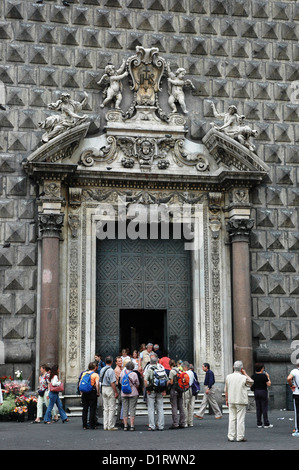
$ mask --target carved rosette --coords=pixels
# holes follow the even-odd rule
[[[42,213],[44,214],[39,214],[39,221],[40,231],[42,238],[60,238],[61,233],[63,225],[64,218],[64,214],[60,213]]]
[[[249,242],[249,237],[252,229],[254,225],[254,220],[252,219],[238,218],[240,219],[233,219],[228,221],[227,229],[229,233],[231,241],[234,242]]]

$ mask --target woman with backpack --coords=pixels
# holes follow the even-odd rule
[[[130,431],[135,431],[135,420],[136,408],[139,395],[139,381],[138,376],[134,370],[134,363],[130,360],[125,366],[121,373],[120,377],[121,389],[122,404],[123,410],[123,417],[124,431],[128,431],[128,417],[130,413]]]

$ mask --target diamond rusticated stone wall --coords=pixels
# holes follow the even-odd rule
[[[213,100],[221,111],[234,103],[238,110],[259,133],[255,140],[258,155],[270,166],[268,180],[252,192],[252,215],[255,225],[251,238],[251,285],[253,316],[253,339],[257,358],[269,359],[273,381],[281,382],[286,376],[292,341],[299,340],[299,229],[298,225],[299,133],[299,60],[299,6],[296,1],[220,0],[72,0],[67,8],[58,0],[46,0],[41,4],[26,0],[3,0],[0,5],[0,100],[5,109],[0,111],[0,311],[1,339],[5,346],[5,366],[1,366],[4,373],[11,373],[13,364],[30,372],[35,363],[37,274],[36,188],[31,185],[21,167],[21,161],[38,147],[42,133],[37,124],[45,118],[48,103],[56,101],[62,91],[68,91],[74,99],[81,100],[84,89],[90,96],[84,111],[92,120],[90,131],[94,133],[104,125],[105,110],[100,109],[102,97],[97,84],[107,63],[119,64],[134,52],[137,45],[157,47],[173,67],[184,67],[197,89],[187,95],[189,138],[198,142],[208,131],[213,117],[210,104]]]

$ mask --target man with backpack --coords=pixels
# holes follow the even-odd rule
[[[148,430],[153,432],[156,428],[160,431],[164,430],[164,421],[163,398],[166,394],[168,378],[164,367],[159,363],[159,359],[156,354],[152,354],[150,358],[150,365],[147,367],[144,378],[147,395],[148,411],[149,423]],[[157,412],[157,428],[155,422],[155,405]]]
[[[189,387],[189,377],[187,373],[183,371],[176,367],[176,363],[174,360],[170,360],[169,363],[171,369],[169,375],[169,380],[168,385],[170,385],[170,401],[172,409],[172,425],[168,428],[173,430],[186,427],[186,420],[184,411],[183,400],[183,394]],[[179,412],[179,419],[178,416],[178,410]]]
[[[90,411],[89,421],[90,423],[90,429],[96,429],[96,418],[97,398],[99,395],[99,376],[96,371],[98,366],[95,362],[91,362],[88,367],[88,370],[83,372],[80,379],[79,386],[79,390],[81,394],[83,408],[82,417],[82,421],[83,429],[88,429],[87,423],[88,411]]]

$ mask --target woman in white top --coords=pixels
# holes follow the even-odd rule
[[[61,419],[63,423],[69,421],[65,412],[62,406],[61,400],[60,400],[59,396],[59,392],[53,391],[50,390],[50,383],[49,385],[49,392],[48,396],[49,400],[49,404],[47,410],[45,414],[44,419],[45,424],[51,424],[51,412],[55,404],[57,405],[60,416]],[[59,371],[58,366],[53,366],[50,373],[50,380],[51,384],[55,387],[57,387],[61,385],[61,381],[59,379]]]

